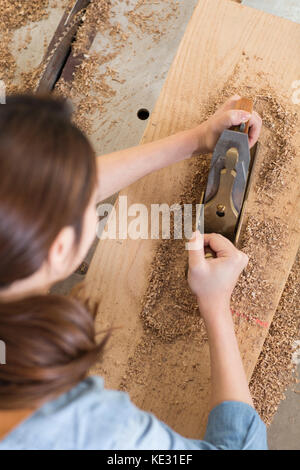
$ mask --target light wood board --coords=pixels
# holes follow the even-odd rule
[[[291,95],[293,81],[300,78],[300,27],[296,24],[226,0],[201,0],[198,5],[189,24],[141,142],[152,141],[193,126],[204,118],[202,114],[209,93],[222,89],[235,66],[241,61],[244,51],[249,57],[260,56],[261,70],[270,74],[269,79],[273,87]],[[104,328],[111,324],[122,325],[123,329],[115,331],[102,364],[97,368],[97,372],[105,377],[107,387],[118,388],[128,365],[129,358],[134,355],[137,345],[143,334],[140,318],[141,299],[147,288],[147,280],[157,241],[152,240],[104,240],[100,242],[93,259],[85,281],[87,293],[92,300],[99,302],[98,328]],[[210,379],[208,346],[199,346],[196,335],[193,341],[182,338],[171,344],[163,344],[158,348],[154,347],[151,355],[144,364],[144,373],[149,379],[143,383],[132,383],[128,390],[134,402],[139,406],[151,411],[179,432],[189,437],[202,437],[209,408],[209,387]],[[254,190],[249,194],[247,213],[254,215],[263,212],[268,217],[277,217],[289,225],[288,242],[274,257],[271,264],[267,256],[262,262],[265,266],[264,278],[272,285],[274,302],[264,314],[264,318],[271,322],[299,245],[299,194],[297,178],[289,185],[289,191],[275,199],[273,206],[257,204]],[[191,163],[186,161],[150,175],[120,193],[128,197],[128,204],[143,203],[149,207],[154,203],[172,203],[177,202],[184,183],[190,174]],[[245,368],[249,379],[255,366],[268,330],[260,326],[241,321],[237,332]],[[294,174],[299,175],[299,157],[292,163]],[[300,149],[299,133],[295,139],[295,145]],[[294,105],[295,111],[300,115],[300,105]],[[250,73],[246,80],[251,87],[252,79]],[[157,362],[161,362],[160,371],[157,375]],[[262,153],[257,164],[261,165],[263,158]],[[281,268],[273,270],[276,263]]]

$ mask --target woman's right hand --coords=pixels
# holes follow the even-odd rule
[[[189,253],[189,263],[188,282],[192,292],[196,295],[201,313],[205,321],[208,316],[214,315],[218,311],[228,308],[230,304],[230,298],[239,276],[248,263],[248,256],[244,253],[240,251],[227,239],[221,235],[213,233],[201,235],[199,231],[196,231],[188,245]],[[207,247],[215,253],[216,258],[205,258],[205,247]]]

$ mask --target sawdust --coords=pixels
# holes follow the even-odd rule
[[[14,78],[16,70],[16,63],[15,59],[11,53],[9,49],[9,45],[11,41],[12,37],[12,32],[7,31],[0,34],[0,80],[6,81],[6,83]]]
[[[9,30],[9,31],[17,29],[31,22],[35,22],[39,21],[43,18],[47,17],[49,13],[47,9],[49,5],[49,0],[34,0],[22,1],[0,0],[0,30],[5,31]]]
[[[35,90],[45,64],[42,63],[31,70],[20,73],[19,81],[18,85],[13,83],[17,70],[16,58],[12,54],[11,49],[14,32],[20,28],[42,20],[48,18],[51,9],[57,7],[56,1],[50,0],[30,0],[25,2],[21,1],[0,0],[0,79],[5,81],[7,93],[14,93],[31,92]],[[32,39],[31,32],[29,28],[23,42],[18,46],[17,50],[20,54],[24,49],[28,49]],[[66,6],[69,0],[60,0],[60,7]]]
[[[127,16],[130,23],[136,27],[135,29],[144,35],[147,34],[151,36],[154,42],[158,42],[165,33],[166,31],[166,22],[177,15],[179,2],[175,2],[172,0],[165,0],[165,5],[162,5],[161,2],[151,2],[150,5],[148,0],[138,0],[134,8],[126,13]],[[159,9],[155,9],[156,4],[159,5]],[[129,29],[133,29],[129,25]],[[141,38],[141,35],[137,36]]]
[[[13,92],[14,88],[11,84],[17,70],[16,60],[11,51],[11,46],[14,30],[18,29],[32,22],[36,22],[48,16],[49,12],[48,13],[49,0],[31,0],[26,2],[20,1],[0,0],[0,80],[5,80],[7,91],[9,92]],[[30,34],[29,31],[25,40],[24,48],[27,47],[30,40]]]
[[[284,392],[291,384],[299,382],[295,376],[295,366],[292,362],[293,353],[297,350],[295,346],[295,341],[300,339],[300,252],[291,271],[279,304],[271,325],[270,329],[250,383],[250,390],[257,410],[267,425],[271,424],[272,418],[276,412],[281,400],[285,399]]]
[[[171,243],[167,240],[163,240],[158,248],[157,253],[152,266],[148,289],[141,314],[146,326],[156,330],[159,336],[163,337],[161,331],[167,331],[168,339],[175,339],[178,334],[172,332],[177,330],[175,326],[178,316],[186,321],[186,313],[197,312],[197,306],[186,285],[185,278],[186,257],[184,257],[184,242],[175,240]],[[273,289],[271,284],[264,279],[265,261],[266,252],[269,258],[286,244],[288,228],[279,218],[268,219],[251,216],[247,221],[242,237],[240,248],[249,255],[249,264],[239,280],[232,297],[233,308],[238,310],[243,306],[248,305],[251,298],[251,311],[247,312],[250,321],[258,316],[263,319],[262,315],[273,307]],[[276,170],[276,175],[283,180],[286,175],[286,167],[295,155],[295,151],[292,147],[292,132],[296,130],[295,115],[292,116],[293,126],[288,112],[284,110],[283,105],[277,102],[273,95],[271,101],[272,109],[275,105],[282,111],[270,115],[265,127],[270,127],[270,120],[272,115],[271,128],[275,129],[272,145],[270,145],[271,136],[267,137],[266,146],[270,152],[264,152],[266,165],[272,164]],[[209,166],[209,158],[200,158],[194,169],[193,181],[186,186],[181,203],[199,203],[201,194],[205,187]],[[278,142],[278,129],[282,129],[285,124],[289,127],[289,140],[283,138],[279,145],[285,156],[288,148],[290,157],[280,170],[277,165],[276,155],[281,162],[281,153],[272,152]],[[226,98],[225,94],[229,96],[238,91],[229,87],[227,83],[225,88],[218,97],[209,102],[207,108],[212,113]],[[275,177],[272,186],[268,177],[263,178],[264,172],[261,171],[258,186],[271,194],[277,191],[277,180]],[[179,325],[178,331],[185,332],[199,328],[199,318],[195,318],[187,330],[183,323]],[[265,95],[261,92],[258,96],[264,104],[270,95]],[[166,303],[161,299],[165,295]]]
[[[253,79],[253,86],[246,85],[239,83],[239,77],[247,70],[246,75],[253,66],[253,61],[245,54],[243,60],[240,64],[236,65],[232,73],[227,80],[221,93],[217,97],[211,95],[207,106],[208,114],[212,114],[226,99],[235,94],[239,94],[252,99],[254,102],[254,109],[261,115],[263,122],[263,129],[260,141],[262,144],[262,151],[265,157],[260,169],[259,177],[257,178],[256,189],[258,200],[265,203],[273,204],[275,194],[288,190],[289,184],[295,177],[290,171],[291,163],[296,157],[296,152],[293,142],[294,137],[298,130],[298,116],[289,96],[279,94],[278,90],[274,89],[269,82],[269,76],[261,71],[257,72],[255,82]],[[254,62],[259,62],[262,58],[255,56]],[[267,203],[266,198],[270,200]]]
[[[272,156],[265,161],[260,170],[260,176],[257,189],[260,196],[264,199],[264,194],[270,192],[274,193],[286,190],[287,178],[292,176],[288,170],[292,161],[296,156],[295,148],[293,147],[292,140],[295,133],[297,122],[297,114],[291,108],[291,106],[284,105],[268,90],[264,90],[256,97],[260,102],[260,112],[265,126],[270,132],[266,144],[272,151]]]
[[[11,45],[14,31],[32,22],[36,22],[48,17],[49,13],[48,9],[49,5],[49,0],[31,0],[26,2],[22,1],[0,0],[0,80],[5,80],[7,92],[11,93],[23,91],[23,83],[18,87],[12,84],[17,68],[16,60],[11,51]],[[19,47],[19,51],[27,48],[31,38],[29,30],[26,37],[23,46]],[[28,83],[28,79],[26,75],[24,75],[25,85],[25,90],[27,89]],[[35,75],[35,69],[32,73]]]
[[[94,36],[96,32],[104,32],[111,26],[110,22],[112,2],[111,0],[100,0],[96,1],[92,1],[88,6],[86,10],[85,14],[82,19],[82,26],[79,30],[76,36],[76,40],[72,47],[73,52],[77,55],[83,53],[87,53],[90,47],[90,38]]]
[[[105,102],[115,95],[115,91],[108,82],[107,78],[118,77],[117,72],[109,68],[103,73],[99,73],[99,66],[112,59],[113,53],[106,56],[97,54],[85,55],[85,60],[77,66],[74,75],[74,79],[71,83],[61,79],[55,88],[55,93],[70,98],[73,102],[77,102],[73,118],[76,125],[86,132],[91,132],[92,123],[95,118],[96,113],[101,114],[105,112]]]
[[[199,313],[198,305],[188,286],[186,278],[186,271],[188,260],[188,255],[185,249],[185,240],[166,240],[162,240],[159,245],[151,267],[151,273],[149,281],[149,285],[143,303],[141,315],[145,328],[150,329],[163,341],[173,341],[177,338],[192,332],[201,331],[206,338],[206,333],[204,329],[204,325]],[[184,208],[184,204],[193,204],[193,207],[199,203],[202,191],[205,187],[209,166],[209,162],[207,158],[203,157],[197,163],[194,169],[194,178],[192,184],[186,187],[180,202],[180,206]],[[174,229],[174,225],[171,229],[171,239],[172,239]],[[194,220],[196,215],[194,212]]]
[[[66,83],[62,77],[56,86],[56,92],[72,100],[75,107],[74,122],[84,131],[90,135],[93,131],[93,124],[95,120],[95,113],[98,113],[98,118],[103,117],[106,110],[106,105],[116,93],[114,86],[114,81],[121,84],[125,82],[111,64],[114,59],[120,54],[121,49],[128,45],[130,33],[140,33],[144,36],[149,35],[156,42],[161,39],[166,32],[167,24],[170,19],[176,16],[178,9],[178,3],[171,0],[150,3],[144,0],[138,0],[133,8],[126,2],[127,11],[123,15],[128,18],[128,29],[124,30],[121,24],[116,19],[116,15],[113,9],[115,5],[111,0],[100,0],[91,2],[86,9],[81,19],[81,23],[72,46],[72,52],[74,56],[83,56],[83,66],[79,65],[74,72],[72,83]],[[108,39],[112,51],[108,53],[93,53],[91,59],[89,51],[95,34],[100,32],[102,37]],[[103,63],[107,63],[105,73],[100,73],[99,69]],[[113,121],[110,125],[114,125],[118,121]],[[86,79],[89,83],[86,89]],[[81,73],[84,67],[85,73]]]
[[[232,305],[234,310],[247,312],[248,321],[254,324],[258,317],[262,321],[266,320],[269,311],[275,308],[274,301],[274,286],[264,278],[265,274],[265,268],[266,254],[269,259],[274,259],[273,255],[285,246],[287,242],[288,229],[287,225],[283,223],[278,218],[261,220],[255,216],[250,216],[245,227],[240,247],[249,257],[249,262],[246,268],[241,275],[232,295]],[[274,269],[281,267],[274,265]]]
[[[20,72],[20,80],[18,84],[9,83],[7,87],[8,92],[12,94],[17,93],[31,93],[35,91],[37,87],[42,73],[44,68],[43,63],[27,72]]]
[[[63,76],[56,85],[55,89],[55,93],[70,99],[73,103],[75,108],[73,118],[74,123],[86,133],[91,133],[93,128],[93,124],[97,113],[99,119],[106,111],[105,105],[116,93],[110,82],[115,81],[122,82],[118,75],[117,71],[107,65],[105,72],[100,73],[99,69],[104,64],[110,63],[119,53],[118,47],[120,40],[124,41],[128,38],[123,32],[119,24],[111,24],[112,12],[111,13],[112,2],[109,0],[103,0],[96,2],[91,2],[85,11],[81,19],[82,23],[77,31],[76,38],[72,45],[72,53],[74,57],[82,57],[75,69],[73,75],[72,80],[67,82]],[[94,35],[99,32],[109,34],[112,42],[115,46],[115,50],[106,54],[95,52],[90,55],[89,51]]]

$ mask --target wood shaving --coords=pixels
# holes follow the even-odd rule
[[[16,70],[16,63],[15,59],[9,50],[9,45],[11,41],[12,37],[12,33],[8,31],[0,34],[0,80],[4,80],[7,83],[14,78]]]
[[[142,306],[141,317],[143,321],[145,329],[149,329],[157,335],[162,341],[167,342],[173,341],[177,338],[196,331],[201,332],[206,339],[206,334],[203,322],[200,316],[198,306],[194,296],[191,293],[186,280],[186,271],[188,260],[188,253],[185,249],[185,240],[172,240],[172,236],[174,229],[174,225],[171,229],[171,240],[161,240],[159,244],[153,261],[151,267],[151,274],[149,280],[149,285]],[[185,190],[181,198],[180,203],[181,208],[185,204],[193,204],[193,207],[200,202],[201,193],[205,187],[209,164],[208,159],[203,157],[195,164],[193,182]],[[194,220],[196,215],[194,212]]]
[[[281,401],[285,399],[284,393],[290,385],[298,382],[295,373],[295,365],[292,361],[292,355],[296,350],[295,341],[300,339],[300,252],[291,271],[264,345],[250,383],[250,388],[256,409],[266,424],[270,425]]]
[[[43,63],[38,66],[27,72],[21,72],[20,77],[20,83],[16,84],[8,83],[7,87],[7,91],[11,94],[18,93],[32,93],[36,88],[39,82],[42,73],[44,68]]]
[[[49,5],[49,0],[34,0],[22,1],[0,0],[0,30],[3,31],[9,30],[9,31],[17,29],[31,22],[35,22],[39,21],[43,18],[47,17],[49,13],[47,9]]]
[[[92,123],[95,117],[96,112],[101,114],[105,112],[105,102],[115,95],[115,92],[106,79],[118,76],[117,72],[111,69],[107,69],[105,73],[99,73],[99,66],[112,59],[112,53],[107,56],[102,56],[98,53],[89,55],[76,69],[73,81],[68,83],[61,79],[55,88],[55,93],[70,98],[73,102],[77,102],[76,108],[73,117],[74,122],[85,132],[91,132]]]
[[[151,35],[154,42],[158,42],[165,33],[166,32],[165,25],[167,21],[176,16],[178,9],[179,2],[175,2],[172,0],[165,0],[165,4],[169,4],[167,8],[159,2],[151,2],[150,5],[148,0],[138,0],[134,8],[128,12],[126,14],[130,23],[136,27],[142,34],[147,34]],[[160,8],[155,8],[156,3]],[[170,3],[171,5],[171,12],[170,9]]]
[[[93,122],[95,118],[95,112],[99,112],[102,117],[106,110],[105,106],[116,93],[113,86],[113,81],[121,84],[125,82],[111,64],[113,60],[128,43],[129,32],[134,30],[129,24],[128,31],[124,31],[120,23],[115,20],[115,14],[113,10],[114,3],[110,0],[96,0],[89,4],[82,18],[82,23],[77,33],[76,38],[72,45],[72,51],[74,55],[84,55],[86,65],[82,66],[88,72],[83,75],[80,70],[76,71],[71,85],[67,84],[61,78],[56,87],[57,93],[69,98],[75,103],[75,109],[74,122],[89,135],[93,132]],[[160,39],[166,31],[165,23],[177,13],[178,3],[171,0],[165,0],[168,4],[168,12],[162,2],[148,2],[144,0],[138,0],[134,8],[124,13],[132,27],[134,25],[144,35],[149,35],[156,41]],[[113,51],[107,54],[99,53],[92,53],[93,60],[91,60],[89,52],[91,41],[97,32],[108,39]],[[105,73],[99,74],[99,68],[105,61],[107,65]],[[91,85],[88,89],[89,95],[88,100],[85,85],[86,78]],[[156,5],[159,5],[159,15],[156,10]]]
[[[82,20],[82,24],[77,32],[76,39],[72,45],[72,51],[74,55],[83,55],[84,59],[76,68],[73,74],[73,78],[70,82],[66,82],[62,77],[55,86],[55,93],[71,99],[74,104],[75,108],[73,119],[77,126],[87,133],[92,133],[93,125],[96,112],[100,117],[106,110],[105,105],[116,93],[110,82],[115,81],[122,83],[117,71],[107,65],[105,73],[100,73],[99,68],[104,64],[109,63],[118,55],[119,51],[116,46],[120,40],[125,41],[128,37],[123,33],[119,24],[112,25],[111,20],[111,10],[112,2],[109,0],[103,0],[99,1],[92,1],[84,13]],[[115,51],[106,54],[100,53],[89,53],[91,38],[98,32],[104,33],[105,31],[110,35],[111,39],[115,44]]]
[[[272,157],[266,159],[261,169],[257,189],[262,198],[265,193],[271,190],[272,193],[285,191],[287,180],[291,175],[288,170],[292,161],[296,157],[296,152],[292,142],[295,132],[297,124],[297,114],[287,104],[283,105],[274,95],[270,90],[263,90],[257,96],[257,100],[260,101],[260,113],[266,128],[270,131],[269,136],[265,145],[272,150]]]
[[[16,63],[16,59],[10,51],[14,31],[31,23],[40,21],[49,17],[50,8],[54,8],[58,5],[52,0],[36,0],[20,1],[0,0],[0,75],[0,79],[5,81],[6,87],[8,93],[15,93],[30,92],[34,91],[44,68],[45,64],[41,64],[33,69],[20,74],[20,83],[17,85],[13,83],[16,73],[17,68]],[[28,48],[32,39],[30,30],[28,29],[24,42],[18,49],[18,52]],[[60,0],[60,6],[67,4],[67,0]]]
[[[275,217],[274,219],[267,219],[261,220],[254,216],[250,216],[245,227],[241,244],[241,248],[249,257],[249,262],[246,268],[241,275],[232,295],[232,301],[233,309],[247,313],[248,321],[254,323],[258,317],[263,322],[268,312],[275,307],[274,302],[274,286],[264,278],[265,266],[260,260],[265,260],[265,254],[268,254],[269,259],[272,259],[272,255],[285,246],[288,232],[288,227]]]
[[[89,49],[90,45],[90,37],[94,35],[97,32],[103,32],[111,26],[110,21],[111,8],[112,4],[111,0],[92,0],[88,6],[86,10],[85,14],[82,20],[83,23],[77,34],[76,39],[73,45],[73,52],[76,54],[87,53]]]

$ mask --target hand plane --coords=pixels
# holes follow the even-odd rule
[[[199,222],[204,221],[204,233],[211,233],[213,232],[222,234],[233,242],[237,243],[240,231],[241,216],[244,203],[247,197],[251,181],[251,177],[257,149],[257,144],[250,154],[248,139],[249,122],[248,122],[224,131],[220,137],[217,143],[212,156],[205,194],[203,192],[201,204],[202,217]],[[253,104],[251,100],[242,97],[236,104],[235,109],[240,109],[251,113],[253,110]]]

